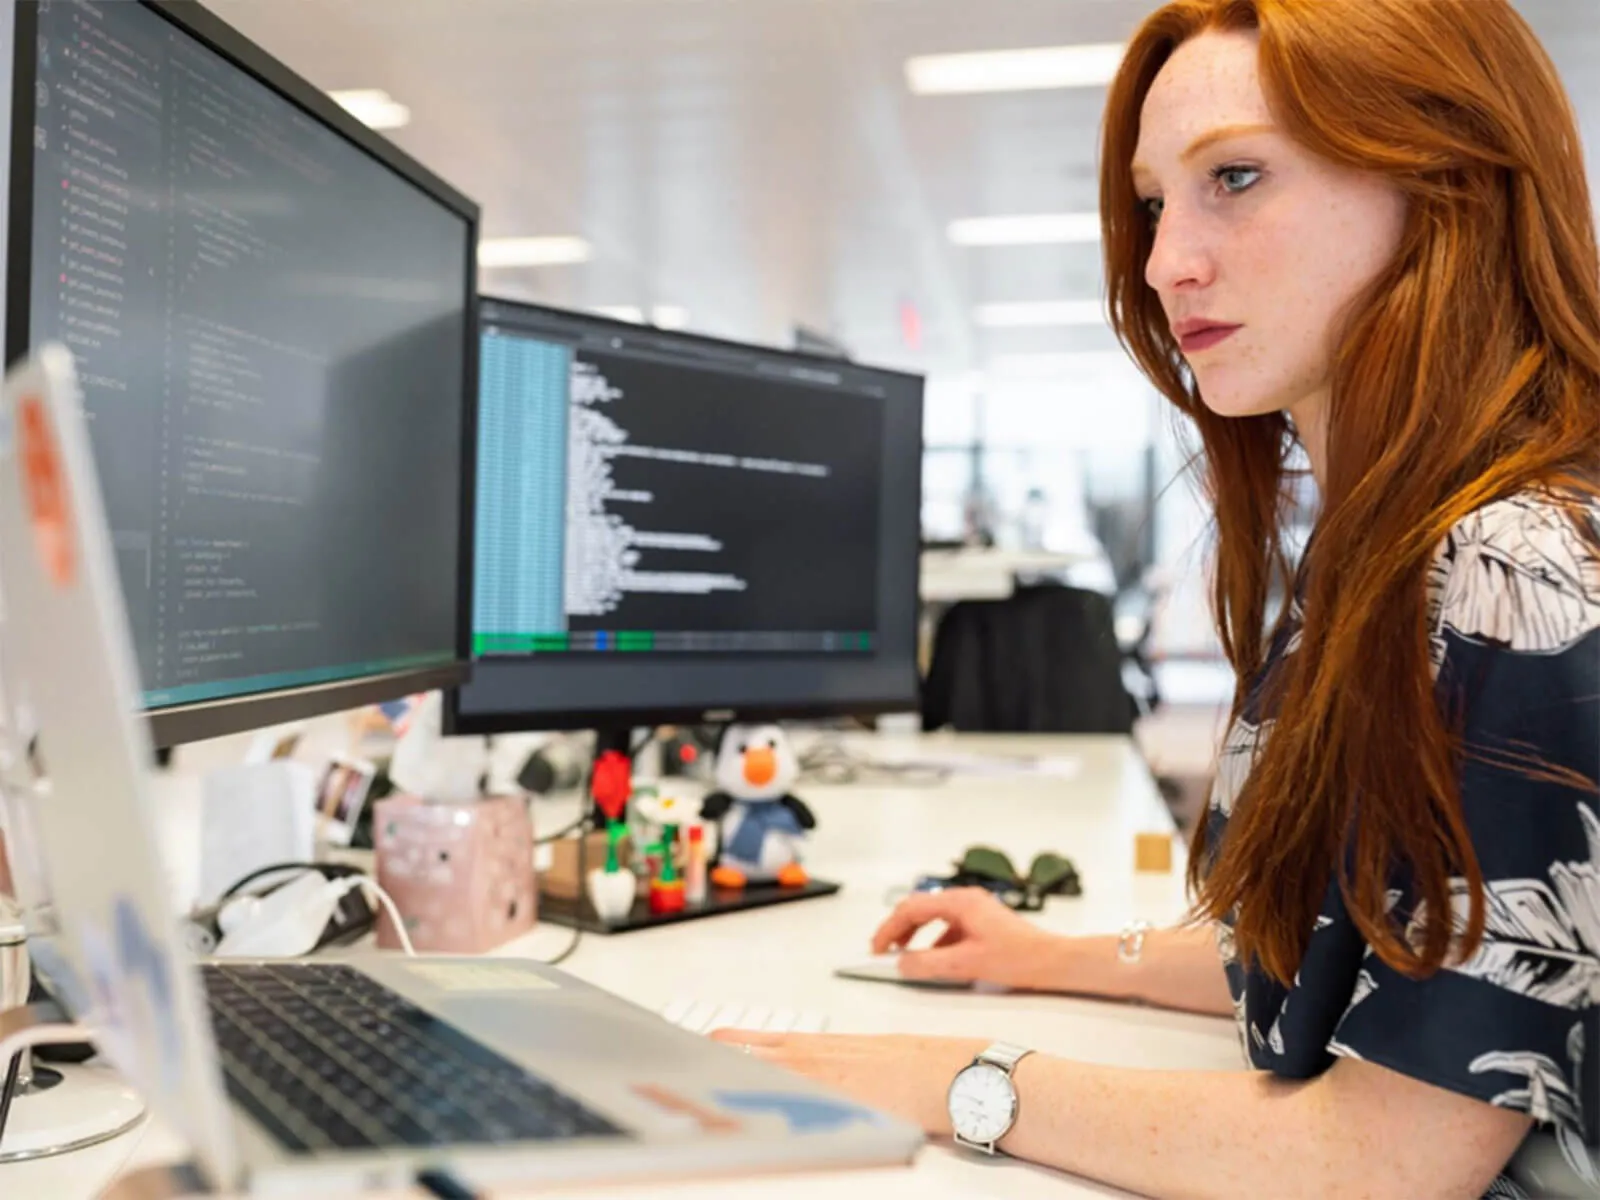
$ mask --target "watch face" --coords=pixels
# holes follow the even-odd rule
[[[968,1067],[958,1074],[949,1091],[948,1103],[954,1131],[968,1141],[984,1144],[995,1142],[1008,1131],[1015,1119],[1017,1103],[1015,1090],[1008,1075],[998,1067],[980,1063]]]

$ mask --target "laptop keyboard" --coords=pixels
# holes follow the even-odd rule
[[[629,1136],[611,1122],[353,968],[335,964],[206,964],[202,972],[228,1093],[286,1147],[300,1151],[510,1143],[533,1140]]]

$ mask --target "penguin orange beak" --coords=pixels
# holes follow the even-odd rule
[[[743,761],[743,771],[745,779],[752,787],[764,787],[774,779],[777,773],[777,761],[775,752],[768,748],[758,747],[746,750]]]

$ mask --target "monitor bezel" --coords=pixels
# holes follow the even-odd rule
[[[381,135],[366,127],[323,92],[194,0],[137,0],[141,5],[260,82],[428,195],[467,224],[462,278],[467,301],[464,313],[462,447],[463,457],[455,660],[440,665],[143,710],[152,740],[160,748],[322,715],[463,683],[470,677],[472,560],[477,432],[478,374],[477,246],[481,214],[479,205]],[[4,356],[8,368],[29,352],[30,326],[35,99],[38,23],[35,3],[13,4],[11,105],[5,275]]]
[[[468,713],[461,710],[459,685],[445,690],[442,707],[443,732],[449,736],[487,736],[525,732],[600,729],[675,724],[721,724],[861,717],[917,711],[920,707],[921,674],[914,651],[909,694],[856,698],[827,702],[801,700],[791,704],[642,706],[605,709],[521,710],[514,712]],[[485,304],[564,319],[573,319],[636,336],[642,332],[672,341],[714,349],[754,352],[834,371],[842,369],[925,383],[927,376],[799,350],[657,327],[520,299],[486,294],[480,296],[480,332]],[[907,618],[913,630],[920,626],[920,597],[915,583],[909,590]],[[920,455],[918,462],[919,511],[922,480]],[[919,405],[925,406],[925,393],[919,393]]]

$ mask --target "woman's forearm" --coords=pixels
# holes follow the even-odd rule
[[[1304,1134],[1286,1127],[1284,1108],[1297,1089],[1258,1072],[1194,1073],[1134,1071],[1031,1056],[1018,1066],[1015,1079],[1021,1100],[1018,1123],[1002,1144],[1008,1153],[1148,1195],[1163,1197],[1307,1196],[1332,1196],[1324,1177],[1307,1163]]]
[[[1118,937],[1083,937],[1063,938],[1042,982],[1042,990],[1138,1001],[1161,1007],[1229,1017],[1235,1011],[1210,927],[1155,929],[1147,934],[1138,961],[1129,963],[1118,959]]]
[[[1204,1200],[1236,1196],[1406,1198],[1480,1196],[1521,1140],[1528,1123],[1519,1115],[1445,1093],[1363,1062],[1342,1062],[1316,1081],[1289,1082],[1262,1072],[1148,1071],[1088,1064],[1035,1054],[1023,1058],[1013,1077],[1020,1098],[1017,1122],[1000,1147],[1013,1155],[1152,1197]],[[930,1133],[949,1137],[949,1118],[941,1103],[928,1113]]]

